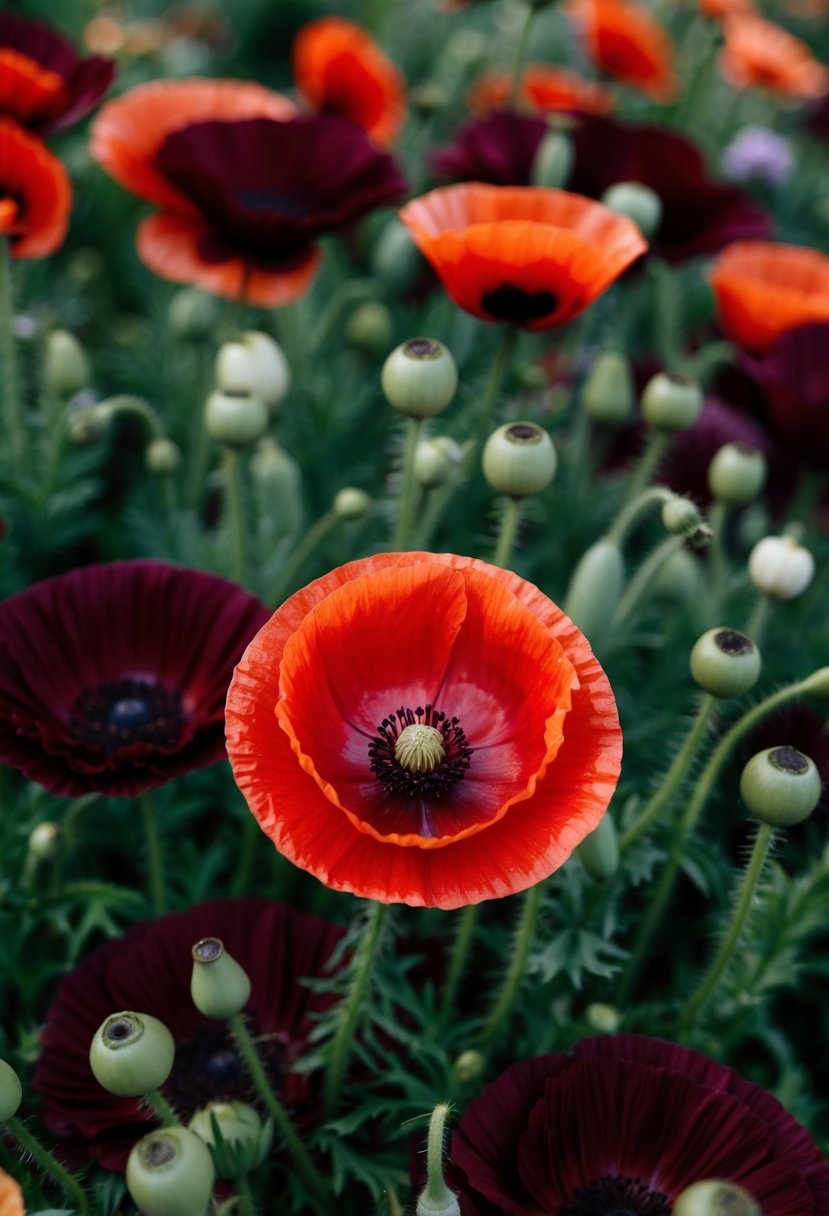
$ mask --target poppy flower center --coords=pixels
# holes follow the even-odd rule
[[[466,737],[457,717],[452,718],[428,704],[414,710],[404,707],[390,714],[377,728],[377,736],[369,743],[370,769],[389,792],[410,798],[426,795],[437,799],[464,777],[474,750],[468,746]]]
[[[105,683],[93,689],[87,689],[75,700],[69,719],[69,730],[75,738],[100,747],[108,754],[130,745],[144,743],[158,747],[173,747],[179,742],[185,717],[179,690],[169,690],[159,682],[128,678]]]
[[[481,299],[482,308],[494,319],[521,325],[544,318],[554,313],[558,305],[558,300],[555,294],[549,291],[530,292],[508,283],[504,283],[491,291],[484,293]]]
[[[249,212],[265,214],[278,214],[300,222],[309,216],[310,208],[301,200],[292,195],[269,188],[235,190],[234,197]]]
[[[171,1074],[162,1087],[162,1093],[184,1123],[198,1109],[214,1101],[243,1101],[256,1105],[257,1097],[247,1069],[228,1027],[219,1024],[199,1027],[192,1037],[176,1044],[175,1062]],[[259,1055],[271,1084],[278,1093],[284,1070],[284,1044],[274,1035],[260,1035],[254,1022],[248,1026],[257,1041]]]
[[[586,1187],[577,1189],[560,1209],[560,1216],[670,1216],[671,1207],[665,1194],[651,1190],[638,1178],[604,1175],[593,1181]]]

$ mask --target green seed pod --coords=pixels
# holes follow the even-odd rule
[[[158,1130],[144,1137],[135,1144],[129,1156],[126,1172],[126,1183],[133,1200],[144,1216],[205,1216],[211,1198],[215,1173],[209,1149],[201,1138],[187,1129],[179,1126]]]
[[[191,980],[191,997],[197,1009],[206,1017],[219,1020],[225,1020],[243,1009],[249,999],[251,988],[249,977],[240,965],[226,951],[220,938],[208,937],[197,942],[192,949],[193,965]]]
[[[0,1124],[4,1123],[15,1115],[20,1106],[22,1099],[22,1086],[16,1071],[4,1060],[0,1059]]]
[[[542,187],[564,188],[570,177],[574,159],[574,151],[572,139],[565,130],[549,127],[538,146],[531,166],[530,185]]]
[[[106,433],[112,421],[113,415],[112,407],[105,402],[101,402],[91,405],[71,408],[66,417],[67,432],[72,442],[79,445],[86,445],[100,440]]]
[[[384,394],[392,407],[410,417],[421,419],[431,417],[443,410],[451,401],[457,388],[458,378],[455,362],[449,350],[438,340],[422,337],[408,339],[388,356],[383,366],[381,380]]]
[[[296,461],[271,436],[266,436],[259,442],[250,462],[251,475],[260,499],[260,513],[271,529],[272,539],[282,536],[292,536],[299,532],[302,522],[301,472]]]
[[[68,398],[89,385],[91,377],[89,362],[85,353],[78,340],[68,331],[59,329],[51,332],[47,340],[44,361],[43,375],[46,388],[60,398]]]
[[[686,1189],[676,1198],[672,1211],[674,1216],[762,1216],[762,1210],[751,1194],[741,1186],[725,1180],[707,1179],[695,1183]]]
[[[260,1166],[269,1152],[273,1139],[273,1125],[270,1119],[263,1122],[258,1113],[252,1106],[240,1101],[214,1102],[196,1112],[188,1124],[189,1129],[207,1144],[212,1156],[217,1176],[225,1180],[249,1172]]]
[[[62,851],[64,844],[64,834],[59,824],[52,821],[45,821],[35,826],[30,835],[28,845],[28,853],[37,863],[50,862],[56,859]]]
[[[783,600],[795,598],[805,591],[811,582],[815,571],[815,562],[811,553],[792,536],[768,536],[759,541],[749,556],[749,575],[755,587],[766,595]]]
[[[673,376],[661,371],[650,379],[643,392],[641,399],[641,410],[646,421],[657,430],[669,432],[687,430],[695,424],[701,414],[703,403],[703,392],[698,382],[690,378]]]
[[[597,1002],[589,1004],[585,1010],[585,1020],[590,1028],[600,1033],[616,1034],[621,1023],[621,1015],[615,1006],[604,1003]]]
[[[252,393],[232,394],[218,390],[210,394],[205,407],[205,426],[212,439],[233,448],[242,449],[254,443],[264,435],[268,426],[268,410],[262,398]]]
[[[479,1051],[472,1049],[466,1049],[457,1056],[453,1066],[453,1075],[460,1085],[470,1084],[477,1080],[483,1074],[486,1064],[485,1056]]]
[[[281,346],[269,335],[260,331],[246,331],[243,336],[243,344],[253,358],[254,379],[253,392],[263,400],[271,412],[287,396],[291,383],[291,374],[288,362]]]
[[[740,781],[740,793],[750,811],[765,824],[777,827],[789,827],[804,821],[816,807],[821,796],[822,784],[816,765],[810,758],[791,746],[782,746],[767,749],[754,755],[744,767]]]
[[[252,350],[242,341],[225,342],[219,349],[215,363],[214,372],[217,386],[220,391],[232,396],[241,395],[248,395],[256,393],[257,370],[255,357]]]
[[[551,438],[545,429],[532,422],[514,422],[502,426],[490,435],[484,447],[482,460],[485,477],[494,491],[515,498],[522,498],[540,493],[552,482],[557,466],[557,454]]]
[[[176,292],[169,305],[168,318],[171,329],[176,336],[187,340],[198,341],[205,339],[211,334],[219,319],[220,309],[218,301],[213,297],[195,287],[185,287]]]
[[[149,1014],[124,1011],[109,1016],[100,1026],[91,1043],[89,1057],[92,1072],[104,1089],[119,1096],[140,1096],[158,1088],[167,1080],[172,1069],[175,1050],[173,1037],[167,1027],[159,1020]]]
[[[576,850],[580,860],[588,874],[596,881],[605,882],[615,874],[619,863],[619,848],[618,837],[614,821],[609,813],[604,815],[598,826],[586,836]]]
[[[616,183],[608,188],[601,197],[601,202],[610,209],[631,219],[637,226],[645,239],[650,240],[658,229],[662,219],[663,209],[661,198],[651,188],[634,181]]]
[[[344,338],[349,345],[371,356],[378,357],[387,350],[393,338],[393,320],[388,308],[380,301],[365,301],[356,307],[347,320],[344,329]]]
[[[456,442],[448,437],[439,436],[423,440],[417,447],[414,460],[414,475],[419,485],[426,489],[433,489],[445,484],[452,476],[461,460],[462,450]]]
[[[716,500],[730,506],[740,506],[752,501],[761,491],[767,476],[767,460],[762,452],[744,443],[734,442],[723,445],[716,453],[709,466],[707,474],[709,489]]]
[[[705,691],[718,698],[741,696],[751,689],[759,677],[761,666],[761,656],[759,650],[752,640],[738,631],[724,627],[715,627],[700,636],[693,647],[690,656],[690,668],[693,679]]]
[[[699,510],[690,499],[677,495],[668,500],[664,505],[662,511],[662,518],[663,524],[667,531],[674,535],[684,536],[694,532],[700,526],[701,518]]]
[[[337,518],[345,522],[357,521],[365,517],[371,508],[372,501],[369,495],[361,489],[354,487],[345,487],[336,494],[333,502],[332,509]]]
[[[624,560],[619,545],[608,539],[602,539],[595,543],[584,553],[571,577],[564,604],[564,611],[589,639],[600,642],[606,633],[623,588],[625,577]]]
[[[155,475],[162,476],[170,476],[176,473],[180,467],[182,456],[181,451],[177,444],[164,436],[151,441],[145,451],[145,464],[148,471]]]
[[[608,351],[599,355],[583,385],[580,401],[581,407],[590,418],[597,422],[612,425],[622,425],[631,419],[635,410],[635,390],[630,361],[623,353]]]

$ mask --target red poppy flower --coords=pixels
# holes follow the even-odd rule
[[[48,150],[38,138],[29,134],[16,123],[0,117],[0,238],[7,238],[12,256],[22,258],[39,258],[48,256],[62,244],[67,232],[72,198],[70,182],[63,166]]]
[[[603,87],[568,69],[537,63],[526,64],[522,74],[518,97],[519,104],[533,110],[544,111],[576,110],[599,114],[607,113],[614,105],[614,95]],[[510,104],[512,92],[512,75],[507,72],[486,74],[477,80],[470,91],[468,108],[477,113],[503,108]]]
[[[699,0],[700,13],[719,19],[723,19],[735,13],[754,12],[753,0]]]
[[[765,1216],[817,1216],[829,1210],[829,1166],[809,1135],[770,1094],[732,1070],[693,1050],[645,1036],[621,1035],[583,1039],[569,1055],[549,1054],[515,1065],[486,1088],[467,1108],[452,1139],[450,1154],[460,1175],[464,1216],[482,1202],[490,1210],[516,1216],[535,1216],[539,1212],[588,1216],[621,1211],[632,1216],[667,1216],[681,1191],[709,1177],[735,1182],[753,1195]]]
[[[293,71],[299,91],[313,108],[337,114],[356,122],[378,143],[385,146],[393,142],[404,124],[406,115],[405,83],[402,75],[365,30],[346,18],[333,16],[319,19],[303,26],[295,38],[292,54]]]
[[[762,88],[781,95],[808,100],[818,98],[829,90],[829,70],[812,55],[806,44],[779,26],[753,13],[732,15],[725,23],[725,45],[719,61],[722,74],[731,85],[739,89],[755,87]]]
[[[765,354],[781,333],[809,323],[829,321],[829,257],[813,249],[806,247],[748,241],[732,244],[717,257],[709,276],[715,293],[720,323],[727,336],[750,352]]]
[[[296,594],[281,607],[249,646],[234,676],[227,702],[228,751],[236,780],[260,824],[280,851],[331,887],[387,902],[454,908],[523,890],[551,874],[601,818],[617,782],[622,741],[612,692],[583,635],[538,589],[511,573],[471,558],[423,553],[380,554],[337,569]]]
[[[598,297],[648,246],[635,224],[595,202],[575,194],[551,189],[489,186],[475,183],[438,189],[408,203],[399,213],[421,250],[436,271],[449,295],[460,307],[484,320],[513,323],[530,330],[542,330],[569,322]]]
[[[405,191],[405,183],[391,158],[375,149],[356,125],[328,114],[295,119],[292,104],[256,85],[227,81],[194,80],[141,86],[103,108],[93,127],[92,154],[122,185],[163,209],[141,224],[137,240],[139,255],[154,272],[176,282],[194,282],[212,293],[268,307],[284,304],[307,291],[323,256],[314,243],[321,234],[343,228],[373,208],[396,199]]]
[[[25,1216],[25,1211],[21,1189],[16,1181],[0,1168],[0,1216]]]
[[[134,561],[88,566],[35,584],[0,604],[0,758],[57,795],[74,796],[96,790],[109,795],[134,795],[179,774],[223,759],[223,705],[232,670],[245,645],[269,615],[260,601],[225,579],[156,561]]]
[[[111,60],[97,55],[86,59],[80,59],[70,42],[41,22],[4,12],[0,16],[0,114],[10,116],[26,127],[45,135],[70,126],[88,113],[108,89],[112,81],[115,66]]]
[[[645,10],[626,0],[569,0],[568,11],[582,31],[588,52],[596,65],[607,74],[663,103],[670,102],[676,95],[678,83],[674,68],[675,48],[665,29]]]
[[[271,1083],[298,1123],[313,1121],[317,1116],[316,1098],[307,1076],[291,1071],[295,1060],[308,1051],[315,1018],[331,1000],[317,995],[302,979],[320,977],[344,930],[324,920],[277,903],[256,899],[210,901],[151,923],[132,925],[122,938],[104,943],[62,981],[47,1015],[33,1087],[42,1095],[44,1123],[61,1139],[60,1156],[77,1165],[90,1153],[105,1168],[123,1171],[130,1148],[157,1119],[138,1099],[117,1097],[101,1088],[89,1067],[89,1045],[99,1025],[112,1011],[129,1010],[151,1014],[167,1025],[177,1045],[172,1073],[160,1090],[183,1122],[207,1102],[239,1100],[259,1105],[227,1024],[206,1019],[196,1010],[189,995],[193,945],[206,936],[217,936],[251,979],[251,994],[244,1015],[256,1040]]]

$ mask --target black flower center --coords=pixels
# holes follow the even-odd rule
[[[385,718],[377,729],[377,736],[370,742],[368,750],[371,770],[389,792],[407,798],[426,795],[438,799],[462,778],[469,767],[473,750],[469,745],[457,717],[452,718],[428,704],[414,710],[402,707]],[[408,727],[431,727],[439,746],[440,756],[430,748],[425,749],[435,758],[427,765],[406,760],[406,752],[399,747],[401,737]]]
[[[481,301],[483,309],[494,319],[521,325],[547,317],[554,313],[558,305],[558,300],[555,294],[549,291],[529,292],[512,284],[504,283],[493,290],[483,294]]]
[[[559,1216],[670,1216],[671,1207],[665,1194],[651,1190],[638,1178],[603,1175],[585,1187],[577,1189],[561,1208]]]
[[[232,195],[247,211],[255,213],[282,215],[299,222],[305,220],[310,214],[310,208],[307,203],[293,195],[270,188],[244,188],[235,190]]]
[[[108,754],[139,742],[158,747],[173,747],[179,742],[185,717],[181,702],[181,692],[167,688],[159,682],[128,678],[109,682],[83,692],[72,706],[68,725],[72,735],[83,742],[99,746]]]
[[[249,1073],[229,1028],[222,1024],[200,1026],[190,1038],[176,1043],[175,1061],[170,1075],[162,1087],[162,1093],[185,1125],[195,1111],[212,1102],[243,1101],[256,1106],[258,1101]],[[249,1021],[248,1027],[256,1042],[259,1056],[272,1087],[279,1092],[284,1071],[285,1045],[275,1034],[259,1035],[253,1022]]]

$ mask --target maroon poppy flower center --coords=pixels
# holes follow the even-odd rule
[[[404,706],[383,720],[368,747],[371,770],[388,791],[403,798],[423,797],[440,798],[463,777],[469,767],[473,752],[457,717],[449,718],[445,713],[428,704],[413,710]],[[422,738],[412,731],[421,727]]]
[[[267,214],[274,213],[288,217],[294,221],[301,222],[310,216],[311,210],[307,203],[293,195],[270,188],[248,188],[234,191],[232,196],[249,212]]]
[[[481,300],[482,307],[494,319],[521,325],[547,317],[554,313],[558,305],[558,300],[554,293],[544,290],[533,293],[508,283],[504,283],[491,291],[484,293]]]
[[[185,720],[180,690],[170,690],[159,682],[127,678],[105,683],[93,689],[87,689],[75,700],[69,719],[69,731],[75,738],[100,747],[108,754],[131,745],[142,743],[158,747],[175,747],[179,741]]]
[[[247,1068],[239,1052],[233,1035],[224,1024],[200,1026],[189,1039],[177,1043],[174,1066],[169,1077],[162,1087],[162,1093],[183,1122],[203,1106],[216,1101],[243,1101],[256,1106],[258,1099]],[[276,1092],[280,1091],[284,1068],[285,1044],[274,1035],[260,1035],[253,1019],[249,1019],[248,1026],[257,1043],[258,1052],[269,1081]]]
[[[665,1194],[651,1190],[638,1178],[603,1175],[585,1187],[577,1189],[560,1209],[560,1216],[670,1216],[671,1207]]]

